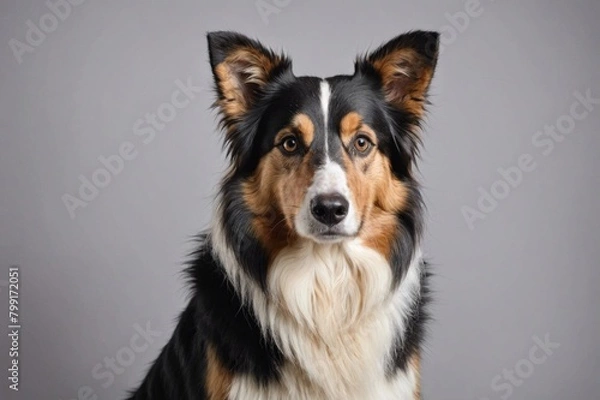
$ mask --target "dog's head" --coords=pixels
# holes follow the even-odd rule
[[[226,135],[225,141],[231,160],[231,172],[223,183],[232,203],[245,210],[250,228],[243,236],[256,238],[271,256],[294,240],[310,240],[320,243],[332,243],[359,238],[389,258],[404,245],[396,239],[407,234],[414,240],[418,235],[420,198],[413,175],[413,168],[419,142],[418,128],[424,114],[428,89],[437,61],[438,33],[417,31],[399,36],[366,56],[357,58],[354,75],[327,78],[295,77],[290,59],[264,47],[259,43],[237,33],[217,32],[208,34],[210,57],[218,98],[216,103]],[[235,211],[238,219],[243,211]]]

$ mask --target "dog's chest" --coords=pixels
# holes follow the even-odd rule
[[[266,385],[257,384],[254,378],[249,376],[238,376],[233,379],[229,400],[403,400],[417,400],[418,384],[418,372],[413,364],[409,364],[406,370],[398,371],[390,376],[386,372],[390,354],[395,336],[389,331],[392,321],[382,322],[372,320],[356,333],[340,336],[339,347],[333,348],[311,343],[311,339],[298,332],[289,342],[296,342],[286,351],[288,359],[280,371],[279,379]]]
[[[402,340],[406,318],[411,313],[419,287],[419,274],[418,263],[412,266],[401,285],[393,291],[391,270],[385,259],[374,251],[357,243],[351,245],[321,247],[312,245],[289,249],[278,256],[271,267],[269,278],[269,297],[254,296],[253,307],[263,329],[272,336],[286,359],[278,380],[267,385],[258,385],[252,377],[235,377],[229,397],[236,400],[253,399],[280,399],[414,399],[417,372],[411,368],[391,376],[387,373],[391,352],[398,339]]]
[[[336,382],[332,376],[329,382],[331,389],[324,389],[302,378],[294,366],[288,365],[283,369],[280,381],[265,385],[257,384],[255,380],[247,376],[241,376],[234,378],[228,399],[233,400],[371,400],[419,400],[419,385],[418,380],[419,372],[411,365],[405,371],[401,371],[390,377],[380,376],[377,380],[361,385],[355,385],[351,388],[344,388],[340,382]]]

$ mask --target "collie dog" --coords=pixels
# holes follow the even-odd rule
[[[395,400],[420,399],[420,348],[424,331],[428,273],[420,251],[423,205],[414,169],[420,143],[419,130],[427,103],[427,93],[436,66],[439,36],[434,32],[414,31],[399,36],[355,61],[355,74],[322,78],[294,76],[291,60],[234,31],[208,33],[208,45],[217,98],[214,106],[219,110],[230,165],[221,183],[211,228],[199,237],[200,244],[187,270],[193,293],[171,338],[130,399],[282,400],[286,399]]]

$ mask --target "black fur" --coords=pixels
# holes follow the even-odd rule
[[[200,245],[187,270],[193,293],[188,305],[181,315],[176,329],[138,389],[130,395],[129,400],[156,400],[163,399],[194,400],[207,399],[205,384],[207,343],[213,346],[224,367],[233,374],[248,374],[264,385],[277,380],[284,357],[272,340],[263,335],[253,312],[242,300],[213,253],[210,234],[200,236]],[[213,69],[226,58],[230,51],[240,46],[251,47],[271,58],[278,58],[280,62],[270,75],[266,86],[250,85],[244,88],[252,106],[245,115],[234,119],[223,116],[221,123],[228,132],[225,143],[232,162],[232,169],[223,181],[220,192],[223,226],[228,245],[247,274],[266,290],[267,255],[251,228],[252,215],[243,199],[240,186],[254,171],[260,160],[272,147],[273,138],[295,113],[304,112],[316,121],[321,120],[319,97],[320,79],[309,77],[295,77],[291,70],[291,61],[283,55],[277,55],[253,40],[232,32],[217,32],[209,35],[210,61]],[[358,111],[378,135],[378,147],[390,161],[394,175],[408,187],[408,207],[397,215],[397,231],[390,261],[397,284],[401,283],[422,234],[422,198],[413,171],[420,141],[414,132],[420,123],[420,117],[387,103],[380,79],[371,62],[401,46],[413,48],[423,55],[422,62],[435,66],[438,34],[429,32],[412,32],[398,37],[357,62],[354,75],[328,78],[331,89],[331,123],[352,110]],[[405,369],[408,361],[420,348],[427,316],[425,308],[429,299],[426,273],[421,276],[422,296],[409,320],[405,340],[396,342],[388,369],[390,375],[400,369]],[[223,100],[223,94],[217,85],[217,98]],[[323,161],[317,155],[313,161],[317,164]]]
[[[234,373],[250,373],[260,382],[265,383],[278,377],[278,367],[282,361],[282,355],[270,340],[263,337],[253,313],[248,307],[241,302],[240,297],[229,282],[221,266],[211,253],[210,241],[203,234],[200,239],[200,248],[186,271],[192,287],[193,295],[186,309],[181,315],[175,332],[151,368],[138,390],[129,397],[130,400],[160,400],[164,399],[183,400],[195,400],[206,399],[206,394],[203,377],[205,376],[206,344],[211,343],[226,368]]]
[[[426,330],[426,324],[430,318],[427,307],[431,300],[429,281],[431,276],[428,263],[423,260],[421,279],[421,294],[413,312],[410,316],[406,328],[406,334],[403,341],[397,340],[394,346],[392,359],[388,369],[389,376],[399,370],[405,370],[409,361],[413,355],[419,352],[425,338]]]

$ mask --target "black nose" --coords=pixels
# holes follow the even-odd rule
[[[345,197],[338,193],[332,193],[334,194],[319,195],[311,200],[311,212],[315,219],[324,224],[331,227],[339,223],[347,216],[349,204]]]

